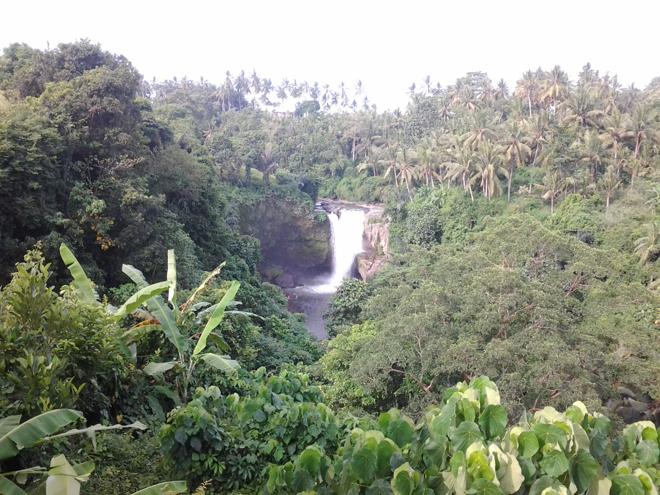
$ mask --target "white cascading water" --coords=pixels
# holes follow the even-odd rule
[[[365,215],[365,211],[354,209],[343,209],[336,213],[329,213],[328,218],[331,225],[331,237],[333,258],[332,271],[326,279],[319,284],[308,287],[313,291],[319,293],[334,293],[345,278],[351,278],[351,271],[357,255],[363,252],[363,238]]]

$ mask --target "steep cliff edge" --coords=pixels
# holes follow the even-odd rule
[[[365,219],[363,239],[365,251],[357,257],[356,266],[358,272],[362,280],[369,280],[383,267],[387,260],[389,253],[389,221],[384,215],[383,207],[377,206],[369,206]]]
[[[312,206],[280,197],[265,197],[259,201],[242,203],[236,208],[240,219],[239,223],[242,233],[256,237],[260,241],[263,260],[260,269],[265,278],[283,287],[293,287],[300,276],[311,272],[315,273],[326,269],[331,258],[330,233],[330,225],[325,215],[314,211]]]

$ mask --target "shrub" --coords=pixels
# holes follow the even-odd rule
[[[357,427],[345,439],[335,454],[315,445],[307,447],[299,456],[283,465],[270,465],[264,488],[267,494],[310,492],[333,494],[357,493],[392,493],[396,495],[427,494],[476,494],[493,495],[521,493],[552,495],[584,494],[655,495],[660,475],[658,432],[652,422],[641,422],[629,425],[617,439],[610,437],[610,421],[599,413],[590,414],[581,402],[576,402],[562,413],[548,406],[531,416],[525,416],[517,425],[507,428],[508,420],[505,409],[501,406],[498,388],[487,377],[478,377],[467,383],[462,382],[446,391],[442,405],[431,407],[417,424],[395,409],[380,415],[377,424],[368,431]]]

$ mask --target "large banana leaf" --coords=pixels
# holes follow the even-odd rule
[[[179,494],[187,492],[187,486],[185,481],[170,481],[157,484],[143,489],[133,493],[132,495],[172,495]]]
[[[53,439],[82,434],[88,435],[92,441],[94,448],[96,448],[96,433],[98,432],[111,430],[134,429],[144,430],[148,427],[139,421],[136,421],[128,425],[122,425],[118,424],[109,426],[97,424],[81,429],[72,429],[62,433],[50,436],[44,437],[43,440],[48,441]]]
[[[19,450],[32,446],[41,441],[43,438],[53,434],[65,426],[84,417],[80,412],[69,409],[57,409],[41,414],[13,427],[9,428],[3,423],[3,429],[5,432],[0,438],[0,460],[8,459],[18,454]]]
[[[174,316],[171,310],[160,297],[156,296],[146,302],[149,310],[159,321],[165,335],[168,339],[176,348],[180,356],[183,356],[184,341],[180,331],[176,324]],[[137,269],[130,265],[122,265],[122,271],[141,289],[149,286],[142,273]]]
[[[20,488],[20,487],[4,476],[0,475],[0,494],[7,495],[27,495],[25,491]]]
[[[208,335],[218,326],[224,317],[225,309],[230,302],[233,301],[240,287],[240,283],[237,281],[233,281],[230,287],[216,307],[203,330],[193,352],[193,357],[202,352],[206,347]]]
[[[148,363],[143,370],[147,375],[154,376],[162,375],[164,373],[168,371],[179,363],[176,361],[171,361],[169,362],[163,362],[159,363],[155,362]]]
[[[91,281],[87,276],[84,270],[71,250],[63,243],[60,245],[60,254],[62,259],[73,278],[73,285],[79,295],[81,300],[88,303],[98,303],[98,295]]]
[[[120,319],[130,314],[152,298],[168,290],[171,286],[169,281],[164,281],[149,285],[140,289],[134,294],[126,300],[126,301],[114,314],[115,318]]]
[[[237,361],[231,359],[227,356],[223,356],[216,354],[210,353],[200,354],[200,358],[206,363],[224,372],[230,372],[234,371],[240,367]]]
[[[94,462],[86,462],[72,466],[63,454],[51,458],[51,469],[48,471],[49,475],[46,481],[46,495],[80,495],[81,482],[86,481],[94,468]]]

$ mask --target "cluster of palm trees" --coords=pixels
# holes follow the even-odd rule
[[[559,66],[548,71],[525,72],[511,97],[502,81],[495,88],[481,72],[470,75],[445,90],[432,89],[428,79],[425,92],[415,93],[407,115],[423,122],[432,121],[432,126],[410,139],[404,115],[397,132],[389,132],[387,139],[376,135],[358,139],[371,144],[363,154],[357,169],[366,174],[387,176],[396,188],[404,188],[411,197],[416,186],[433,187],[451,185],[462,187],[472,198],[478,190],[488,200],[505,192],[511,202],[516,171],[526,167],[536,167],[542,180],[519,189],[524,194],[539,193],[554,209],[557,199],[569,192],[600,192],[608,209],[618,189],[625,183],[633,184],[637,176],[649,173],[658,166],[660,135],[660,83],[643,92],[630,88],[622,90],[614,77],[601,76],[586,65],[577,84],[573,86]],[[432,112],[433,119],[414,117],[416,112]]]

